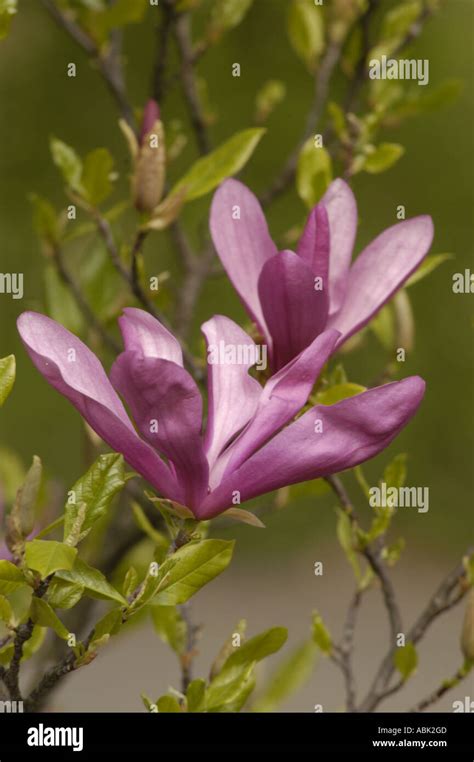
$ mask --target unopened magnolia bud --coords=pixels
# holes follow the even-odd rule
[[[471,588],[467,597],[467,604],[463,624],[461,639],[461,649],[466,660],[470,662],[474,660],[474,588]]]
[[[135,161],[134,173],[132,180],[132,192],[134,205],[139,211],[150,213],[157,207],[162,197],[165,181],[166,168],[165,163],[165,139],[163,125],[159,118],[159,108],[155,101],[149,101],[145,109],[139,139],[139,146]]]

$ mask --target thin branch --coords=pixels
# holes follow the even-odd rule
[[[354,640],[356,620],[362,597],[362,590],[356,590],[349,607],[344,627],[342,639],[338,649],[341,659],[341,667],[345,681],[346,691],[346,702],[348,711],[354,712],[356,708],[356,692],[355,677],[353,669],[352,658],[354,646]]]
[[[43,5],[59,27],[66,31],[70,36],[97,64],[107,86],[118,106],[122,117],[134,130],[135,122],[132,108],[128,99],[120,60],[121,56],[121,35],[113,35],[108,54],[104,55],[90,36],[76,23],[72,17],[58,8],[54,0],[42,0]]]
[[[180,656],[181,676],[181,693],[186,694],[187,689],[193,678],[193,662],[196,655],[196,648],[201,627],[193,623],[191,615],[191,608],[189,602],[179,606],[180,613],[186,625],[186,645],[185,652]]]
[[[444,681],[432,692],[426,697],[417,703],[410,711],[413,712],[422,712],[434,704],[444,696],[448,692],[458,685],[463,680],[466,678],[470,671],[471,667],[463,665],[450,679]]]
[[[166,90],[165,85],[165,72],[171,34],[173,27],[173,22],[174,12],[172,7],[169,3],[165,3],[163,9],[163,16],[161,24],[157,26],[156,32],[157,38],[157,50],[153,72],[152,87],[152,91],[155,101],[162,106],[164,99]]]
[[[87,324],[100,336],[104,343],[115,354],[119,353],[122,349],[113,336],[108,333],[102,324],[98,319],[65,264],[62,251],[60,247],[56,245],[53,250],[53,254],[52,258],[61,279],[70,291],[75,301]]]
[[[308,139],[313,135],[324,112],[332,74],[339,60],[341,49],[341,43],[330,42],[318,70],[315,81],[314,99],[308,116],[303,134],[281,171],[267,191],[263,193],[260,199],[263,206],[267,206],[276,198],[286,191],[295,176],[300,152]]]
[[[182,14],[176,18],[174,26],[174,33],[181,59],[181,81],[191,121],[195,134],[198,147],[201,154],[209,153],[211,146],[208,134],[206,122],[200,100],[193,65],[193,49],[191,37],[189,17],[187,14]]]
[[[30,617],[25,623],[19,625],[16,629],[13,644],[13,654],[8,668],[3,675],[2,679],[9,692],[10,699],[16,701],[22,701],[22,695],[19,682],[21,660],[22,660],[24,647],[27,641],[31,638],[35,624]],[[47,577],[39,585],[32,595],[38,598],[42,598],[45,594],[50,583],[51,577]]]

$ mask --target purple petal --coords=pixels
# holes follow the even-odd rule
[[[208,467],[203,448],[201,434],[202,412],[202,399],[196,384],[188,372],[183,368],[170,361],[152,357],[146,357],[136,352],[128,350],[119,356],[112,367],[110,375],[114,386],[126,401],[143,437],[172,462],[179,481],[185,488],[184,504],[191,508],[203,498],[207,491],[208,479]]]
[[[266,322],[272,338],[272,360],[274,369],[278,370],[286,365],[313,341],[313,340],[324,328],[327,316],[327,302],[323,291],[315,289],[315,278],[311,269],[305,261],[292,251],[284,251],[267,260],[263,268],[257,285]]]
[[[222,316],[215,316],[201,326],[206,339],[208,354],[208,418],[205,437],[205,448],[209,464],[211,468],[219,454],[225,446],[248,422],[255,412],[263,389],[258,382],[248,374],[248,370],[255,362],[255,343],[240,327],[231,320]],[[242,364],[225,363],[225,349],[240,348],[246,350],[249,361]],[[215,358],[219,362],[211,362]]]
[[[160,322],[148,313],[140,309],[134,308],[124,308],[122,316],[118,319],[126,350],[135,351],[146,357],[153,357],[168,360],[182,366],[183,362],[182,350],[178,341]]]
[[[153,128],[155,124],[160,118],[160,110],[158,104],[154,99],[149,99],[144,110],[143,115],[139,139],[140,144],[142,144],[148,134]]]
[[[402,285],[417,268],[430,248],[433,237],[433,224],[430,216],[421,216],[399,223],[387,229],[368,245],[359,256],[350,270],[345,300],[340,312],[330,318],[329,325],[342,333],[340,344],[365,325]]]
[[[277,253],[277,249],[270,236],[264,214],[256,197],[245,185],[233,179],[228,179],[217,190],[212,201],[210,217],[210,228],[213,241],[224,268],[249,313],[265,336],[266,328],[259,298],[257,283],[263,265],[271,257]],[[235,214],[240,210],[240,219],[234,219]]]
[[[137,435],[118,396],[111,385],[99,360],[76,336],[50,318],[34,312],[25,312],[19,318],[17,323],[19,332],[26,349],[36,367],[49,383],[76,407],[87,422],[110,447],[123,455],[130,465],[166,497],[182,502],[181,490],[169,469],[161,460],[156,452]]]
[[[337,331],[329,330],[318,336],[309,347],[290,363],[269,379],[263,390],[257,410],[249,425],[223,455],[222,459],[226,464],[224,476],[235,470],[273,435],[293,418],[305,405],[319,375],[332,352],[340,335]]]
[[[355,197],[347,183],[340,179],[336,179],[330,185],[320,202],[327,210],[329,221],[330,236],[329,287],[330,313],[336,312],[344,301],[347,278],[352,256],[357,227],[357,207]]]
[[[284,486],[317,478],[350,468],[374,456],[387,447],[390,443],[416,412],[424,393],[425,383],[419,376],[410,378],[373,389],[330,406],[317,405],[282,431],[227,478],[208,496],[199,510],[199,518],[209,518],[223,511],[232,504],[234,493],[238,490],[242,503],[251,498]]]
[[[321,277],[325,287],[328,280],[330,241],[329,219],[327,211],[324,205],[320,203],[316,205],[309,215],[302,235],[298,245],[297,252],[300,257],[309,265],[315,275]],[[326,294],[329,289],[325,288]]]

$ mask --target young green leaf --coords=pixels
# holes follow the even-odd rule
[[[43,273],[45,288],[46,303],[49,315],[55,320],[63,325],[72,332],[81,334],[84,324],[82,315],[69,289],[61,279],[54,265],[48,264],[45,268]]]
[[[314,642],[319,648],[323,654],[328,655],[332,652],[332,641],[331,636],[322,619],[318,612],[313,612],[312,630],[312,634]]]
[[[28,568],[38,571],[43,579],[58,570],[70,570],[73,568],[77,554],[77,550],[60,542],[35,539],[25,544],[25,560]]]
[[[16,566],[8,560],[0,560],[0,594],[8,595],[21,587],[27,585],[27,582],[22,571]]]
[[[353,528],[349,517],[344,511],[338,509],[337,536],[340,544],[347,558],[353,569],[356,578],[359,582],[361,578],[361,572],[359,563],[355,549],[355,541]]]
[[[237,133],[213,151],[197,161],[173,188],[170,195],[174,195],[185,189],[185,200],[190,201],[205,195],[211,191],[225,179],[239,172],[250,158],[263,135],[265,130],[261,128],[251,128]]]
[[[255,684],[255,676],[254,674],[255,662],[249,664],[247,663],[223,670],[212,680],[206,692],[206,708],[208,712],[224,711],[239,711],[254,688]]]
[[[84,195],[87,201],[94,206],[101,204],[110,194],[112,190],[111,176],[114,164],[113,157],[107,149],[103,148],[98,148],[86,155],[84,161],[84,165],[81,179],[81,183],[84,190]]]
[[[35,230],[39,238],[50,243],[56,243],[60,235],[60,228],[58,218],[56,211],[51,203],[37,194],[33,193],[29,195],[29,199],[33,206],[33,221]]]
[[[286,85],[280,80],[271,79],[266,82],[257,93],[256,98],[256,111],[255,118],[257,123],[261,124],[266,121],[275,108],[284,100],[286,93]]]
[[[83,190],[81,183],[81,179],[83,168],[81,160],[73,148],[62,141],[53,137],[50,142],[50,147],[54,163],[60,171],[67,185],[73,190],[81,194]]]
[[[155,603],[165,605],[172,605],[184,603],[201,588],[225,570],[231,559],[235,542],[213,539],[186,544],[164,562],[160,568],[159,575],[159,582]]]
[[[298,647],[279,665],[269,681],[263,692],[252,707],[252,711],[259,712],[274,712],[282,702],[298,690],[312,675],[319,651],[313,641],[308,641]]]
[[[406,474],[407,470],[406,466],[407,456],[405,453],[399,453],[386,467],[383,476],[382,481],[386,483],[388,489],[392,487],[398,488],[403,487],[406,481]]]
[[[206,711],[206,684],[204,680],[200,679],[194,679],[189,685],[186,694],[188,712],[201,712]]]
[[[227,659],[221,671],[222,672],[237,666],[247,666],[277,652],[285,643],[287,639],[288,633],[287,629],[283,627],[275,627],[251,638],[235,649],[233,653]]]
[[[64,640],[68,639],[70,634],[68,630],[55,613],[49,604],[44,600],[33,596],[31,601],[30,612],[30,617],[32,621],[41,626],[53,629],[60,638]]]
[[[0,40],[6,37],[8,33],[13,16],[17,13],[18,8],[17,4],[17,0],[0,0]]]
[[[4,404],[12,389],[15,381],[16,369],[15,355],[10,355],[0,359],[0,407]]]
[[[51,582],[48,588],[47,595],[47,601],[53,608],[70,609],[76,605],[82,597],[84,590],[83,585],[75,583],[68,582],[55,577]]]
[[[23,537],[27,537],[32,531],[35,525],[37,501],[41,484],[42,474],[42,464],[40,458],[35,455],[31,466],[27,473],[23,484],[17,493],[15,504],[13,510],[18,522],[18,525]]]
[[[157,703],[158,713],[177,713],[182,711],[178,701],[174,696],[164,695],[158,699]]]
[[[288,17],[288,32],[291,44],[296,53],[309,69],[313,69],[317,60],[323,51],[325,46],[324,35],[324,22],[322,13],[320,8],[303,0],[291,0]]]
[[[186,647],[186,638],[187,628],[186,624],[178,610],[175,606],[166,606],[152,605],[150,609],[151,616],[155,630],[161,639],[173,649],[178,654],[184,653]]]
[[[123,488],[125,481],[123,457],[115,452],[110,454],[100,455],[86,473],[74,485],[69,492],[65,509],[64,540],[68,538],[78,514],[80,504],[86,504],[85,517],[81,527],[81,533],[87,530],[106,513],[114,496]]]
[[[14,616],[12,607],[8,599],[2,595],[0,595],[0,621],[4,621],[7,625],[12,623]]]
[[[219,37],[222,33],[235,27],[240,24],[250,8],[254,0],[214,0],[212,7],[210,28],[208,33],[211,38]]]
[[[317,393],[316,398],[316,404],[332,405],[340,401],[357,395],[367,390],[366,387],[353,383],[345,383],[343,384],[339,384],[332,386]]]
[[[377,174],[385,171],[392,167],[404,154],[405,150],[402,145],[393,143],[381,143],[370,153],[366,156],[360,168],[371,174]]]
[[[312,208],[321,198],[326,190],[332,179],[332,165],[331,158],[327,150],[323,146],[319,147],[314,144],[313,138],[310,138],[304,145],[299,155],[297,168],[296,185],[298,194],[308,208]]]
[[[453,254],[437,254],[435,255],[431,255],[426,257],[417,269],[405,284],[405,287],[410,287],[423,279],[437,268],[441,264],[446,261],[453,258]]]
[[[90,566],[84,561],[78,557],[70,570],[58,572],[56,576],[66,581],[82,585],[89,596],[95,598],[114,601],[126,605],[126,601],[120,593],[111,585],[100,571]],[[75,548],[68,548],[71,550],[77,552]]]
[[[418,666],[418,656],[414,644],[409,641],[405,646],[396,648],[394,656],[394,663],[404,682],[411,676]]]

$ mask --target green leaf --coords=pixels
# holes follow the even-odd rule
[[[394,143],[381,143],[370,153],[366,156],[360,169],[362,169],[368,173],[373,174],[377,174],[385,171],[392,167],[401,157],[406,152],[402,145]]]
[[[58,572],[57,577],[64,580],[82,585],[91,597],[100,599],[111,600],[126,605],[126,601],[120,593],[111,585],[100,571],[90,566],[84,561],[78,557],[75,562],[71,570]],[[71,549],[77,553],[77,549]]]
[[[396,7],[390,10],[384,17],[382,26],[381,35],[381,39],[402,39],[405,37],[413,23],[418,19],[422,10],[422,5],[420,0],[409,0],[406,2],[398,3]]]
[[[418,664],[418,656],[414,644],[409,641],[405,646],[396,648],[394,656],[394,663],[404,682],[410,677],[416,669]]]
[[[54,630],[61,639],[66,640],[69,638],[69,632],[48,603],[42,599],[33,596],[31,601],[30,614],[30,618],[37,624]]]
[[[123,487],[125,483],[125,478],[123,457],[115,452],[110,454],[100,455],[86,473],[74,485],[69,492],[69,496],[65,509],[64,541],[70,536],[72,529],[77,518],[80,506],[85,504],[85,516],[80,529],[82,533],[89,530],[95,522],[105,515],[113,498]]]
[[[428,256],[425,258],[417,269],[405,284],[405,287],[410,287],[426,277],[445,261],[454,258],[452,254],[437,254]]]
[[[36,522],[36,508],[41,484],[42,474],[42,464],[40,458],[35,455],[31,466],[27,473],[24,481],[22,487],[18,490],[13,511],[14,516],[17,518],[20,531],[23,537],[27,537],[32,532]]]
[[[212,6],[210,36],[217,36],[228,30],[234,28],[240,24],[250,8],[254,0],[214,0]]]
[[[82,194],[83,189],[81,183],[81,179],[83,168],[81,160],[73,148],[62,141],[53,137],[50,142],[50,147],[54,163],[60,171],[68,186],[73,190]]]
[[[318,612],[313,612],[312,629],[312,634],[314,642],[320,649],[323,654],[328,655],[332,652],[332,641],[331,636],[322,619]]]
[[[155,630],[161,639],[173,649],[178,654],[184,653],[186,649],[186,637],[187,629],[186,624],[176,607],[172,606],[151,606],[150,611]]]
[[[112,609],[99,620],[94,627],[94,636],[91,644],[98,640],[102,640],[104,636],[116,634],[122,626],[122,613],[120,609]]]
[[[317,393],[316,398],[316,404],[332,405],[343,400],[360,394],[366,391],[366,387],[353,383],[348,382],[348,383],[339,384],[332,386]]]
[[[29,199],[33,207],[33,222],[35,230],[40,239],[53,243],[58,241],[60,234],[58,218],[56,211],[52,204],[48,200],[43,198],[37,194],[33,193],[29,195]]]
[[[323,147],[315,146],[313,137],[305,143],[300,153],[297,167],[296,186],[298,194],[308,208],[312,208],[321,198],[326,190],[332,179],[332,165],[331,158],[327,150]]]
[[[4,447],[0,447],[0,481],[2,488],[3,498],[6,503],[10,504],[14,502],[19,484],[25,480],[26,472],[23,463],[16,453]]]
[[[0,407],[4,404],[12,389],[15,381],[16,371],[16,361],[14,355],[10,355],[0,359]]]
[[[283,646],[287,639],[288,633],[287,629],[283,627],[274,627],[246,641],[233,652],[225,662],[221,672],[237,666],[247,666],[277,652]]]
[[[310,677],[314,669],[318,654],[318,650],[313,642],[309,641],[296,648],[281,664],[271,677],[263,692],[252,707],[254,712],[274,712],[284,700],[297,691]]]
[[[159,571],[159,567],[158,563],[154,561],[149,566],[145,578],[141,584],[139,591],[133,598],[127,609],[126,615],[129,616],[134,614],[150,602],[155,595],[160,585],[162,578]]]
[[[370,329],[375,335],[386,351],[392,351],[395,345],[396,333],[395,318],[392,304],[386,304],[372,319],[369,325]]]
[[[406,481],[406,474],[407,470],[406,466],[407,456],[404,452],[396,456],[385,468],[382,481],[386,483],[388,489],[392,487],[398,488],[403,487]]]
[[[9,600],[2,595],[0,595],[0,620],[8,624],[12,622],[14,617],[13,610]]]
[[[342,510],[338,509],[337,536],[340,544],[347,558],[353,569],[356,578],[359,582],[361,578],[361,572],[355,548],[355,538],[352,523],[348,515]]]
[[[53,265],[49,264],[44,268],[44,276],[46,303],[48,314],[55,320],[60,323],[73,333],[81,333],[83,329],[83,318],[75,300],[70,291],[58,274],[56,269]]]
[[[0,40],[6,37],[8,33],[13,16],[16,14],[18,9],[17,4],[17,0],[0,0]]]
[[[138,503],[133,502],[131,505],[135,520],[138,526],[154,543],[159,548],[166,551],[169,546],[169,542],[163,534],[154,528],[152,524],[149,520],[144,511]]]
[[[236,521],[253,526],[259,528],[265,528],[264,523],[254,514],[244,509],[234,507],[227,510],[221,514],[220,513],[221,517],[230,518]]]
[[[201,588],[225,570],[231,560],[235,541],[228,541],[212,539],[186,544],[164,562],[160,568],[159,573],[160,582],[154,603],[165,605],[172,605],[184,603]]]
[[[228,711],[239,711],[252,691],[255,685],[255,680],[254,671],[255,663],[236,666],[230,669],[223,670],[211,682],[206,693],[206,708],[208,712],[218,711],[224,709]]]
[[[264,84],[257,93],[256,98],[256,120],[259,124],[265,122],[269,116],[280,103],[284,100],[286,93],[286,85],[280,80],[271,79]]]
[[[54,608],[69,609],[75,606],[79,601],[81,599],[84,592],[84,587],[80,584],[68,582],[54,577],[48,588],[47,597],[48,603]]]
[[[85,156],[81,182],[86,200],[94,206],[101,204],[110,194],[112,190],[111,175],[114,164],[113,158],[109,151],[105,148],[98,148]]]
[[[250,158],[266,130],[259,128],[251,128],[237,133],[213,151],[197,161],[172,189],[171,196],[185,189],[185,201],[193,200],[205,195],[211,191],[225,179],[239,172]]]
[[[108,7],[102,13],[98,14],[101,28],[107,31],[127,25],[141,22],[149,5],[148,0],[133,0],[133,3],[128,0],[116,0],[116,2]]]
[[[7,595],[13,592],[19,588],[28,584],[21,570],[8,560],[0,560],[0,594]]]
[[[325,46],[324,35],[324,22],[322,13],[320,8],[303,0],[292,0],[289,8],[288,21],[288,33],[291,44],[296,53],[311,71],[317,60],[323,51]]]
[[[70,570],[73,568],[77,554],[77,550],[63,543],[54,541],[38,540],[36,539],[26,543],[25,548],[25,558],[28,568],[36,570],[44,578],[57,571],[62,570]]]
[[[181,712],[181,708],[177,699],[173,696],[168,695],[164,695],[158,699],[157,703],[158,713],[176,713]]]
[[[206,705],[206,682],[201,679],[194,679],[189,685],[186,694],[188,712],[200,712],[205,711]]]

